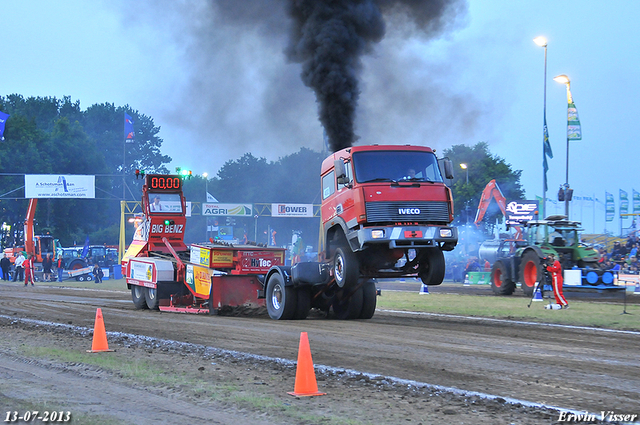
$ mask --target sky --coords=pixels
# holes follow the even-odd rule
[[[359,144],[415,144],[431,146],[441,153],[451,145],[487,142],[491,152],[522,172],[521,181],[529,200],[542,195],[542,152],[544,96],[544,50],[532,41],[539,35],[548,38],[546,115],[554,158],[549,160],[549,198],[555,198],[559,186],[565,179],[567,98],[565,86],[552,80],[555,75],[567,74],[582,126],[583,141],[569,143],[569,181],[576,197],[596,197],[599,202],[573,200],[570,218],[581,221],[588,232],[620,231],[620,220],[605,223],[604,191],[614,194],[617,215],[620,188],[631,194],[640,187],[636,174],[640,148],[629,128],[638,116],[640,93],[640,40],[635,20],[640,14],[640,2],[615,0],[607,2],[587,0],[558,2],[550,0],[527,1],[467,0],[439,31],[422,32],[407,19],[388,17],[385,36],[363,59],[355,127]],[[226,161],[237,159],[247,152],[273,161],[305,147],[320,151],[324,144],[315,95],[300,79],[301,66],[286,59],[289,22],[280,0],[135,0],[64,0],[56,3],[43,0],[4,0],[0,17],[0,95],[72,97],[84,109],[99,102],[127,105],[154,120],[164,141],[162,151],[173,159],[170,166],[191,169],[193,173],[214,175]],[[564,204],[548,202],[548,213],[564,213]],[[623,227],[631,226],[631,219],[624,220]]]

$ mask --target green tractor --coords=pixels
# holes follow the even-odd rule
[[[544,220],[535,220],[522,223],[522,237],[500,241],[494,248],[495,252],[493,266],[491,272],[491,283],[493,292],[498,295],[510,295],[516,290],[516,282],[520,282],[523,291],[526,296],[532,296],[537,283],[543,279],[545,263],[545,258],[552,254],[556,256],[562,265],[563,270],[572,268],[600,270],[599,255],[596,250],[581,243],[579,236],[582,229],[579,222],[569,221],[564,215],[550,216]]]

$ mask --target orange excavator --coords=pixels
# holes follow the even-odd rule
[[[13,263],[18,253],[23,251],[34,257],[34,263],[42,263],[43,258],[48,254],[51,254],[52,260],[56,255],[56,248],[57,242],[50,234],[34,236],[34,220],[38,199],[30,199],[26,217],[24,223],[24,234],[23,232],[24,245],[22,245],[16,240],[14,240],[14,247],[4,248],[4,253]]]
[[[506,205],[506,200],[494,178],[485,187],[481,195],[481,196],[474,224],[479,227],[481,222],[485,215],[492,199],[496,199],[495,200],[506,220],[507,216]],[[523,240],[523,235],[521,226],[512,226],[516,232],[513,240]]]

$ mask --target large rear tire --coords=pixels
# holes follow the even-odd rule
[[[144,288],[146,289],[145,294],[145,299],[147,307],[152,310],[158,310],[159,308],[159,303],[158,292],[157,288]]]
[[[530,250],[525,252],[521,259],[519,270],[519,276],[523,292],[526,296],[531,297],[538,282],[542,281],[543,277],[543,271],[540,258],[535,251]]]
[[[358,287],[355,291],[349,292],[349,289],[343,289],[337,292],[335,299],[332,305],[335,316],[341,320],[347,320],[359,318],[362,311],[363,301],[363,291],[362,287]]]
[[[341,288],[345,288],[354,287],[357,283],[359,276],[359,265],[356,254],[348,247],[341,246],[336,249],[334,257],[334,264],[333,271],[336,284]]]
[[[133,285],[132,284],[131,289],[132,300],[136,309],[148,309],[145,298],[146,288],[141,286]]]
[[[439,248],[434,248],[425,250],[418,274],[422,281],[426,285],[439,285],[443,282],[445,275],[445,261],[443,253]]]
[[[363,299],[362,310],[359,317],[361,319],[371,319],[375,312],[377,300],[377,292],[375,283],[373,280],[369,280],[364,283],[362,288],[363,294]]]
[[[306,319],[309,313],[311,306],[311,299],[310,288],[306,286],[301,286],[296,288],[295,288],[297,304],[296,305],[296,310],[294,314],[293,319],[297,320],[301,320]]]
[[[266,300],[267,310],[271,318],[275,320],[288,320],[293,318],[296,312],[297,300],[297,295],[294,288],[290,286],[285,286],[282,276],[278,273],[274,273],[268,278],[267,287]]]
[[[514,293],[515,287],[515,283],[512,279],[508,277],[506,267],[502,261],[498,260],[494,264],[491,271],[491,286],[494,294],[499,295],[510,295]]]

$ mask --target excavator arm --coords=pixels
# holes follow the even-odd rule
[[[34,229],[34,220],[38,199],[32,198],[29,200],[29,204],[24,224],[24,234],[25,250],[29,255],[33,256],[37,253],[35,252]]]
[[[506,199],[502,193],[494,178],[487,184],[482,192],[474,224],[478,227],[480,223],[484,217],[489,206],[492,198],[495,199],[498,205],[504,216],[506,216]]]

